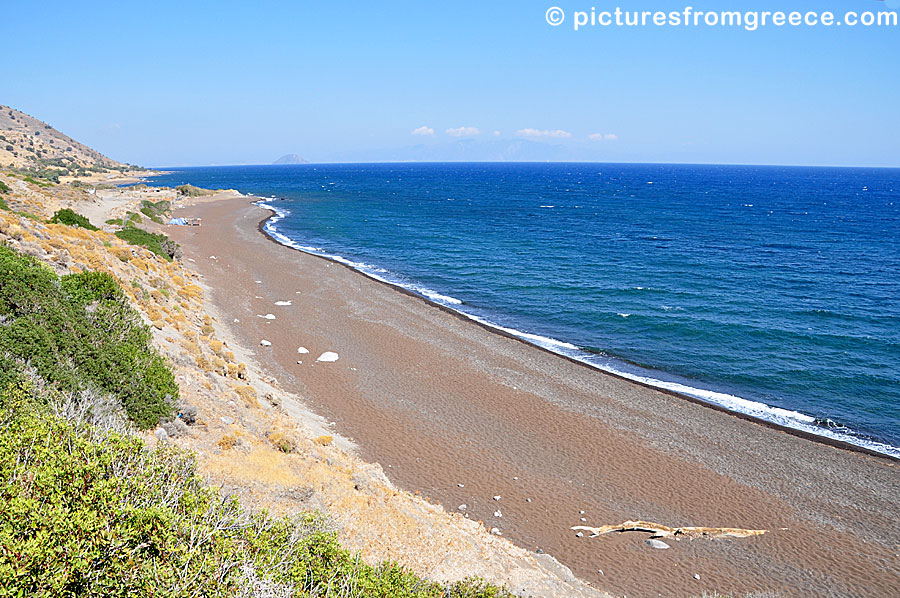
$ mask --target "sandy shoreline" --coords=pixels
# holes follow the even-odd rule
[[[459,315],[327,261],[274,243],[256,230],[269,211],[249,204],[246,198],[186,207],[178,215],[203,217],[201,229],[170,229],[212,289],[212,299],[247,346],[255,346],[258,360],[285,385],[306,396],[311,407],[336,423],[337,431],[356,440],[364,459],[380,462],[396,484],[441,500],[449,511],[464,503],[468,513],[527,549],[544,549],[601,589],[630,595],[699,596],[703,590],[777,590],[785,595],[884,596],[900,586],[899,535],[894,517],[900,510],[900,486],[895,463],[807,440],[614,377],[479,326]],[[569,526],[617,524],[627,519],[645,519],[668,525],[762,528],[772,531],[755,539],[671,542],[671,550],[652,550],[634,533],[577,539]],[[336,363],[314,363],[324,350],[340,354]],[[296,353],[299,345],[310,349],[309,356]],[[260,339],[271,340],[271,348],[259,347]]]

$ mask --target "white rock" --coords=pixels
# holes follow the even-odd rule
[[[462,504],[457,507],[457,509],[460,511],[466,511],[467,507],[467,505],[466,504]]]
[[[700,574],[695,573],[694,575],[693,573],[693,578],[696,580],[700,580],[701,578]]]
[[[457,486],[460,488],[464,488],[464,484],[458,483],[457,482]]]
[[[575,536],[580,538],[584,536],[583,532],[580,531],[576,533]]]
[[[501,537],[502,533],[498,528],[494,527],[492,529],[491,527],[490,533]]]
[[[649,539],[645,541],[647,545],[655,549],[667,549],[671,547],[664,542],[660,540],[656,539]]]
[[[300,354],[308,354],[309,352],[310,351],[306,348],[301,346],[297,349],[297,353]]]
[[[494,512],[494,517],[501,518],[503,517],[501,510],[498,509],[498,510]]]
[[[234,318],[234,323],[238,323],[241,321],[237,318]]]
[[[160,441],[164,442],[168,440],[168,434],[164,428],[158,427],[154,432],[155,437]]]
[[[292,301],[276,301],[275,304],[277,306],[290,306],[292,305]]]
[[[228,425],[234,424],[234,419],[230,417],[226,416],[224,416],[220,418],[223,424]]]
[[[339,355],[337,353],[329,351],[325,351],[327,352],[322,353],[317,360],[319,362],[335,362],[339,359]]]
[[[527,498],[525,499],[527,503],[531,503],[532,501],[532,499],[531,498]]]
[[[494,501],[498,501],[501,500],[501,496],[499,495],[495,496],[493,498]]]
[[[586,513],[585,512],[584,510],[580,510],[579,513],[580,514],[582,515]]]
[[[260,345],[266,347],[270,346],[273,344],[269,341],[264,339],[260,341]]]
[[[582,522],[586,522],[587,520],[587,519],[583,517],[581,518],[580,518]]]
[[[298,360],[297,363],[298,365],[304,363],[300,360]]]
[[[259,314],[256,316],[267,320],[273,320],[277,317],[273,314],[269,313],[265,315],[259,315]]]
[[[209,257],[211,258],[209,259],[214,259],[214,260],[218,258],[214,255],[213,255]]]

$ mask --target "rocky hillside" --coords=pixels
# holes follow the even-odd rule
[[[19,111],[0,104],[0,167],[13,169],[28,170],[42,177],[57,181],[59,176],[69,176],[88,177],[94,174],[103,174],[111,172],[123,172],[136,169],[136,167],[115,161],[65,135],[48,124]]]

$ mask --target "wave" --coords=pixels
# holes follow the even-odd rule
[[[344,264],[373,279],[407,290],[448,308],[474,321],[594,368],[620,377],[696,399],[700,401],[785,427],[841,442],[900,459],[900,447],[863,436],[848,427],[836,425],[829,418],[820,418],[730,394],[692,386],[679,382],[663,380],[646,374],[629,370],[624,362],[596,354],[570,343],[550,337],[504,326],[458,308],[464,301],[428,288],[401,280],[384,268],[351,260],[318,247],[302,245],[278,231],[277,224],[291,212],[272,204],[270,199],[261,198],[254,204],[271,210],[275,214],[265,221],[263,229],[271,238],[288,247]],[[625,290],[650,291],[655,290],[639,286]],[[625,319],[632,314],[616,314]]]

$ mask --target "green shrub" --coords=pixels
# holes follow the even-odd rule
[[[5,210],[10,210],[10,208],[6,201],[1,197],[0,198],[0,209]]]
[[[0,469],[0,523],[2,596],[80,597],[133,596],[185,597],[250,595],[250,585],[266,585],[274,590],[271,595],[427,598],[513,598],[509,593],[474,579],[447,587],[428,582],[392,562],[370,567],[340,545],[324,516],[312,512],[279,519],[243,508],[235,497],[224,497],[204,483],[191,456],[164,444],[151,451],[141,440],[54,417],[33,398],[34,388],[18,379],[0,392]]]
[[[180,256],[180,248],[177,243],[169,239],[166,235],[151,233],[142,229],[132,226],[116,232],[115,235],[120,238],[131,244],[145,247],[154,253],[169,261]]]
[[[54,223],[83,228],[89,230],[95,231],[99,230],[96,226],[92,225],[87,218],[77,213],[70,209],[66,208],[56,212],[49,222]]]
[[[26,363],[49,385],[61,392],[75,393],[92,388],[110,394],[120,402],[131,420],[141,428],[153,427],[162,418],[171,416],[178,389],[171,372],[162,358],[150,345],[151,335],[113,278],[105,273],[88,272],[58,277],[52,269],[31,257],[21,255],[6,247],[0,247],[0,315],[5,317],[0,330],[0,355],[5,355],[11,369],[16,372]]]
[[[4,182],[0,180],[0,193],[9,193],[11,190],[9,186]]]
[[[201,188],[188,184],[185,185],[177,186],[176,191],[183,196],[192,197],[196,197],[212,195],[216,193],[216,191]]]
[[[153,202],[146,200],[142,202],[140,210],[142,213],[153,221],[159,224],[163,223],[163,217],[167,211],[171,208],[171,204],[167,201]]]
[[[109,219],[105,221],[106,224],[111,225],[116,225],[120,226],[123,224],[122,219]]]

